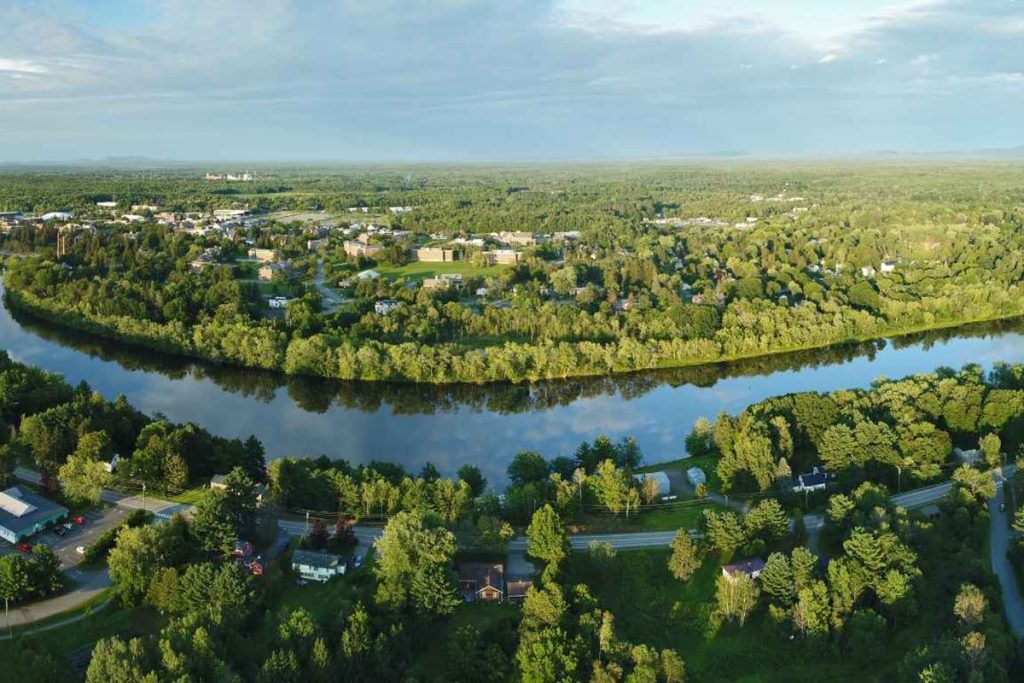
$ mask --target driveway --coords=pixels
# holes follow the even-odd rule
[[[993,570],[997,576],[1001,587],[1005,614],[1012,631],[1019,637],[1024,637],[1024,604],[1013,568],[1007,556],[1007,552],[1014,535],[1009,525],[1009,512],[999,510],[1005,503],[1005,481],[1001,475],[997,475],[997,492],[995,498],[989,503],[991,540],[990,545],[990,557]]]

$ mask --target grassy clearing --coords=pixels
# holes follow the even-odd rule
[[[694,503],[685,504],[667,504],[663,507],[648,509],[630,516],[628,520],[621,514],[616,516],[608,513],[596,513],[585,515],[575,530],[580,533],[606,533],[678,530],[682,528],[696,528],[705,509],[717,509],[721,506],[711,502]]]
[[[423,648],[420,655],[411,665],[406,680],[421,680],[442,681],[451,680],[447,673],[447,662],[445,646],[451,634],[463,626],[472,626],[483,634],[499,629],[505,621],[517,623],[520,615],[520,607],[504,604],[471,603],[461,605],[450,619],[439,626],[433,637],[431,646]]]
[[[383,276],[392,279],[420,280],[431,277],[436,277],[442,274],[461,274],[465,277],[482,277],[495,276],[501,273],[508,266],[500,265],[481,267],[475,266],[469,261],[457,261],[448,263],[413,262],[402,266],[382,266],[375,269]]]
[[[161,627],[162,619],[153,610],[142,608],[127,610],[112,605],[98,611],[92,611],[108,596],[102,595],[83,607],[36,623],[21,630],[35,629],[46,624],[67,619],[83,613],[90,614],[83,619],[68,625],[34,634],[17,637],[19,629],[13,630],[16,636],[14,640],[0,642],[0,660],[3,664],[3,680],[45,680],[38,677],[41,671],[53,671],[52,680],[75,680],[74,665],[83,663],[96,640],[116,635],[129,636],[154,633]]]
[[[725,625],[715,630],[710,619],[714,607],[715,581],[720,572],[720,564],[716,557],[709,557],[690,582],[684,584],[671,577],[666,566],[669,551],[665,549],[621,551],[613,561],[596,563],[586,554],[574,554],[568,564],[566,583],[587,583],[602,607],[615,613],[617,633],[624,639],[677,650],[686,662],[688,677],[703,681],[814,682],[830,680],[876,680],[892,673],[893,664],[904,654],[899,646],[893,643],[881,644],[872,657],[841,657],[828,653],[828,648],[812,647],[801,641],[790,641],[784,631],[775,627],[760,609],[744,627]]]

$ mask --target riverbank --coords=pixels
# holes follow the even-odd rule
[[[819,351],[886,339],[898,339],[924,333],[955,329],[974,324],[1012,320],[1024,317],[1024,308],[994,315],[967,317],[924,324],[883,327],[870,334],[854,334],[842,339],[792,345],[754,352],[666,358],[646,363],[633,362],[625,364],[610,361],[622,355],[623,345],[644,343],[629,339],[603,345],[592,342],[535,344],[526,346],[508,342],[504,346],[469,349],[441,343],[435,347],[419,347],[418,351],[443,356],[424,359],[423,364],[431,368],[429,373],[357,373],[357,377],[340,370],[337,363],[309,364],[292,359],[315,352],[328,355],[332,349],[322,340],[297,339],[286,342],[284,351],[258,355],[246,354],[253,362],[202,352],[193,340],[201,336],[201,330],[189,330],[179,325],[168,325],[119,317],[98,318],[51,304],[30,294],[3,288],[4,301],[12,310],[62,328],[86,333],[118,344],[216,365],[277,373],[284,376],[394,384],[431,384],[436,385],[516,383],[621,375],[656,370],[695,368],[777,357],[795,353]],[[570,371],[537,373],[505,369],[507,375],[478,379],[460,376],[452,361],[457,358],[485,357],[490,349],[528,349],[531,356],[549,352],[554,358],[580,352],[587,357],[600,357],[608,360],[597,367],[583,363]],[[398,355],[417,352],[413,344],[382,345],[378,342],[367,342],[366,346],[349,350],[358,355],[368,351],[382,355],[382,364]],[[681,348],[696,350],[697,342],[705,353],[718,344],[710,339],[679,342]],[[261,327],[253,345],[266,349],[270,341],[268,329]],[[594,348],[603,348],[603,353],[595,353]],[[293,345],[303,347],[293,353]]]

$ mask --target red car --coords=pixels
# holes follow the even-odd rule
[[[31,544],[24,542],[17,544],[17,549],[21,552],[26,553],[30,553],[32,550]]]
[[[80,516],[75,516],[72,520],[74,524],[79,525],[85,525],[86,521],[84,517]]]

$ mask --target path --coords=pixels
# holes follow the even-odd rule
[[[1001,588],[1005,615],[1012,631],[1019,637],[1024,637],[1024,604],[1013,567],[1006,555],[1014,535],[1009,525],[1008,510],[1000,510],[1005,504],[1006,478],[1001,474],[997,474],[997,495],[989,502],[991,540],[990,545],[990,557],[993,571],[997,575]],[[1007,467],[1007,475],[1012,476],[1013,467]]]
[[[322,258],[318,263],[317,272],[313,282],[314,285],[322,297],[322,304],[325,312],[331,312],[341,304],[344,303],[344,299],[336,292],[326,286],[325,282],[324,265]]]
[[[4,630],[9,626],[16,627],[49,618],[78,608],[90,601],[112,585],[108,572],[104,570],[86,572],[79,570],[71,570],[66,573],[77,582],[76,586],[66,593],[48,599],[11,609],[9,615],[9,622],[5,619],[2,623]]]

